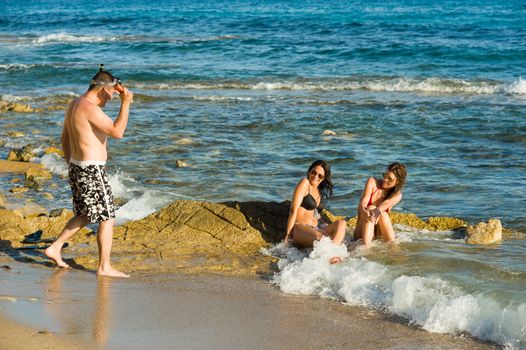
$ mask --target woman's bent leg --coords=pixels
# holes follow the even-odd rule
[[[323,236],[322,232],[319,230],[309,226],[300,224],[295,224],[293,228],[292,237],[293,241],[301,248],[313,248],[313,242],[320,240]]]
[[[342,243],[346,233],[346,223],[344,220],[340,219],[326,226],[323,230],[325,232],[329,235],[333,243],[339,245]]]
[[[395,241],[395,233],[388,213],[383,213],[380,217],[378,222],[378,226],[384,242],[391,242]]]

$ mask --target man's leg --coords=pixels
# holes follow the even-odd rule
[[[45,255],[55,261],[58,266],[66,268],[70,266],[64,262],[61,257],[61,251],[62,247],[66,242],[70,238],[78,231],[89,223],[87,216],[75,216],[71,219],[70,219],[59,236],[52,245],[48,247],[45,251]]]
[[[113,268],[111,265],[110,257],[112,244],[113,234],[114,219],[104,221],[100,222],[98,228],[97,239],[99,250],[99,265],[98,269],[97,274],[101,276],[122,277],[131,277]]]

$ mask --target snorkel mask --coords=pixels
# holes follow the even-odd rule
[[[124,92],[122,82],[119,78],[115,77],[114,77],[112,82],[106,82],[102,80],[96,79],[91,80],[91,85],[96,85],[103,86],[114,87],[115,89],[119,94]],[[100,64],[100,68],[99,72],[102,72],[104,68],[104,64]]]

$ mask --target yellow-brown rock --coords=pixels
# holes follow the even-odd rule
[[[11,131],[6,134],[10,137],[14,137],[17,138],[23,137],[26,135],[22,132],[15,131]]]
[[[389,215],[391,219],[391,221],[395,224],[399,224],[413,227],[419,229],[426,229],[427,227],[426,223],[415,215],[416,214],[409,213],[405,213],[391,212]]]
[[[43,183],[48,180],[52,178],[52,173],[48,170],[44,168],[28,168],[25,173],[25,185],[30,188],[36,189],[40,189]]]
[[[64,157],[64,154],[62,150],[58,148],[52,146],[48,146],[44,151],[45,154],[48,154],[53,153],[58,155],[62,157]]]
[[[36,156],[33,149],[33,145],[29,144],[20,149],[14,150],[12,150],[9,152],[7,160],[11,161],[15,161],[28,162],[33,158],[37,157]]]
[[[467,224],[465,221],[458,218],[448,217],[429,217],[426,222],[427,229],[437,231],[446,231],[453,230],[457,229],[461,227],[465,227]]]
[[[11,112],[26,113],[35,112],[36,110],[25,104],[17,103],[12,102],[0,101],[0,113],[7,112]]]
[[[42,195],[44,198],[52,200],[50,199],[54,199],[54,197],[51,193],[47,192],[43,192]]]
[[[31,218],[40,216],[45,215],[47,215],[47,210],[39,205],[34,203],[27,203],[23,205],[23,206],[13,210],[13,213],[23,218]]]
[[[9,190],[9,191],[15,194],[19,194],[24,193],[30,190],[26,187],[14,187]]]
[[[7,204],[7,202],[4,195],[1,192],[0,195],[0,207],[5,207]]]
[[[466,242],[470,244],[490,244],[502,241],[502,227],[501,223],[499,219],[490,219],[487,223],[483,222],[473,225],[468,226],[467,231],[467,235]]]
[[[42,169],[45,167],[41,164],[28,162],[24,162],[4,160],[0,160],[0,173],[24,173],[31,168]]]
[[[114,252],[120,255],[120,262],[126,261],[126,265],[131,266],[136,270],[161,268],[161,270],[182,269],[195,272],[202,271],[227,272],[233,274],[241,274],[254,273],[262,266],[268,266],[270,258],[261,255],[258,250],[268,245],[261,232],[253,227],[247,218],[236,206],[237,202],[225,203],[214,203],[180,200],[141,220],[130,222],[115,228]]]

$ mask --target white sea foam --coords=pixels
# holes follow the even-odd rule
[[[370,261],[354,252],[349,256],[345,247],[335,247],[328,238],[323,238],[310,253],[279,245],[267,250],[266,253],[279,257],[278,267],[280,271],[274,277],[273,281],[284,293],[314,295],[332,298],[351,305],[360,305],[406,317],[410,323],[418,325],[429,332],[458,334],[466,332],[480,339],[493,341],[512,348],[523,348],[526,344],[526,303],[502,305],[490,297],[483,294],[470,294],[450,282],[437,277],[405,276],[397,276],[395,272],[387,266]],[[335,255],[347,256],[343,262],[333,265],[329,264],[328,258]]]
[[[64,159],[60,156],[54,153],[52,153],[43,155],[40,159],[40,163],[43,164],[46,169],[50,170],[53,174],[58,175],[62,177],[67,177],[68,173],[68,169],[67,164]]]
[[[9,70],[25,70],[35,66],[37,65],[31,64],[0,64],[0,69]]]
[[[128,221],[135,220],[139,220],[153,213],[164,205],[168,203],[169,199],[161,195],[160,193],[152,191],[147,191],[139,196],[130,200],[116,211],[116,223],[120,225]]]
[[[518,81],[515,82],[509,85],[506,90],[507,90],[508,93],[513,94],[526,95],[526,80],[524,80],[521,78],[519,78]]]
[[[62,32],[63,33],[48,34],[37,38],[33,40],[33,43],[38,44],[50,43],[55,42],[89,42],[91,43],[96,42],[100,42],[115,41],[116,37],[91,36],[77,35],[73,35]]]
[[[13,103],[14,102],[26,101],[30,99],[32,97],[26,96],[18,96],[9,94],[5,94],[1,96],[1,100],[4,101]]]
[[[394,92],[448,94],[526,94],[526,81],[521,79],[511,83],[501,83],[493,81],[468,81],[461,79],[429,78],[423,79],[382,77],[384,78],[357,79],[357,80],[346,79],[297,82],[292,81],[272,82],[227,82],[209,83],[205,82],[185,83],[137,84],[132,86],[140,88],[163,90],[209,90],[228,89],[251,90],[265,90],[269,91],[278,90],[309,91],[367,90],[378,92]]]
[[[225,101],[233,101],[246,102],[254,100],[250,97],[246,97],[226,96],[193,96],[193,99],[199,101],[211,101],[215,102],[216,101],[220,102]]]
[[[170,199],[157,192],[150,191],[146,191],[131,177],[122,171],[118,171],[109,175],[109,183],[111,187],[114,198],[121,198],[127,200],[127,203],[125,204],[116,211],[116,224],[122,224],[131,220],[139,220],[149,215],[157,210],[162,206],[168,203]],[[40,163],[54,174],[59,176],[66,177],[68,173],[67,165],[63,158],[53,153],[44,155],[40,159]]]

